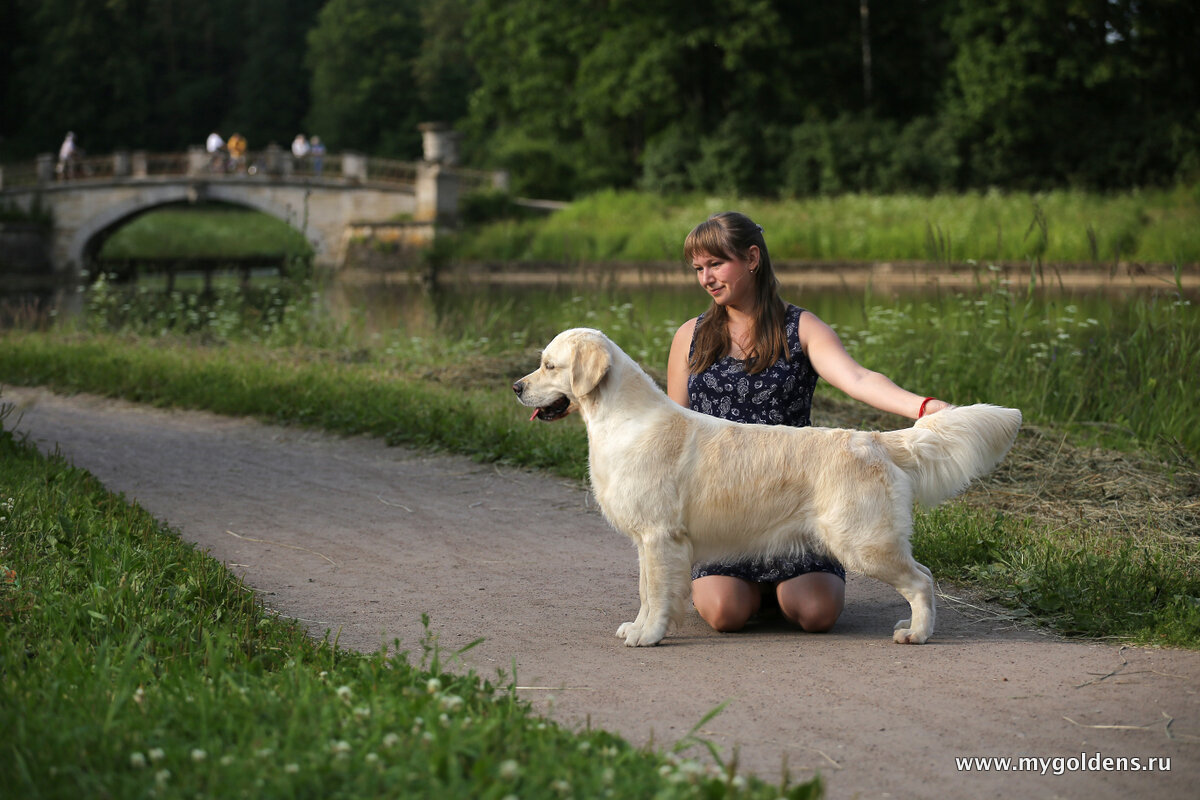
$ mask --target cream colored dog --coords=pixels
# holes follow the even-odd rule
[[[621,625],[616,632],[630,646],[654,645],[663,639],[670,623],[682,620],[690,594],[692,562],[812,551],[836,557],[845,567],[891,584],[910,602],[911,617],[895,625],[894,642],[922,644],[931,636],[936,618],[932,572],[912,558],[910,543],[913,500],[932,506],[959,493],[974,478],[989,472],[1009,451],[1021,423],[1020,411],[990,405],[954,406],[918,420],[912,428],[889,432],[739,424],[684,409],[670,399],[632,359],[599,331],[575,328],[561,333],[543,350],[540,367],[512,386],[522,404],[536,408],[532,417],[551,422],[579,409],[588,430],[590,476],[594,494],[608,521],[633,540],[638,548],[640,609],[635,620]]]

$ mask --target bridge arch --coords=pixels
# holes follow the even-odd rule
[[[281,204],[271,197],[255,195],[236,185],[195,183],[191,184],[173,184],[148,187],[133,195],[108,205],[86,219],[77,227],[70,239],[67,252],[68,261],[87,268],[93,265],[104,243],[114,232],[143,214],[162,208],[206,202],[216,202],[260,211],[280,221],[304,235],[314,253],[328,252],[328,243],[320,230],[305,226],[304,208],[296,209],[289,204]]]

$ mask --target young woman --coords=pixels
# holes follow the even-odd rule
[[[668,364],[668,395],[681,405],[706,414],[744,423],[809,425],[813,390],[819,377],[856,399],[884,411],[915,419],[948,407],[947,403],[903,390],[882,374],[863,368],[846,352],[837,334],[814,314],[782,301],[761,228],[740,212],[716,214],[698,226],[685,239],[684,256],[712,301],[709,310],[681,325],[674,337]],[[761,607],[765,594],[775,599],[784,617],[809,632],[828,631],[844,608],[845,570],[835,560],[808,555],[800,558],[759,559],[730,563],[697,564],[693,566],[693,604],[704,620],[718,631],[738,631]]]

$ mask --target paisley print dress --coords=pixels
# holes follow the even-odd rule
[[[689,407],[696,411],[740,423],[803,426],[810,425],[812,398],[818,376],[801,347],[799,337],[799,324],[803,309],[789,304],[786,310],[785,327],[790,359],[782,358],[766,369],[752,376],[746,372],[744,361],[730,356],[723,357],[702,372],[688,375]],[[787,556],[727,562],[698,563],[692,567],[692,579],[712,575],[726,575],[762,583],[776,583],[811,572],[827,572],[845,579],[845,569],[835,559],[809,553],[795,557]],[[697,321],[697,329],[704,322],[702,314]]]

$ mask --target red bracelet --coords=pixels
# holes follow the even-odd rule
[[[936,399],[933,397],[925,397],[919,409],[918,416],[917,418],[919,419],[923,417],[925,413],[927,405],[930,401]]]

